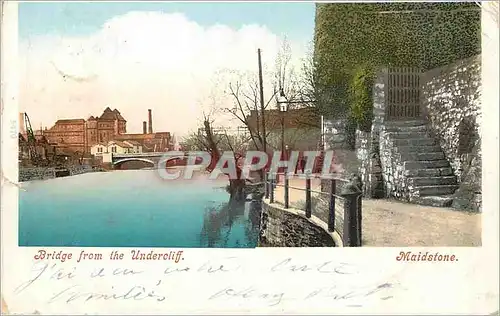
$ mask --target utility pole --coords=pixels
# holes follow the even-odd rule
[[[265,125],[265,107],[264,102],[263,81],[262,69],[261,54],[261,50],[259,47],[258,52],[258,68],[259,72],[260,104],[261,108],[262,124],[262,128],[263,136],[262,134],[263,144],[263,151],[267,154],[266,130]]]

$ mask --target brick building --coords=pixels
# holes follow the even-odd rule
[[[281,150],[282,145],[288,146],[290,150],[317,150],[321,136],[321,117],[315,108],[311,107],[292,108],[285,112],[282,112],[277,109],[265,110],[265,122],[268,148],[276,150]],[[249,128],[255,131],[262,128],[262,116],[260,111],[252,110],[247,118]],[[281,131],[283,126],[284,132],[284,138]]]
[[[134,141],[140,143],[143,147],[143,151],[166,151],[170,149],[170,132],[159,132],[153,133],[152,122],[152,111],[148,110],[149,127],[146,129],[147,122],[143,122],[143,134],[126,134],[126,121],[117,109],[111,110],[108,106],[100,116],[90,116],[87,120],[81,119],[59,119],[51,128],[43,130],[43,135],[47,138],[50,143],[55,143],[58,153],[83,153],[90,154],[90,150],[92,146],[98,143],[106,143],[113,140],[122,141]]]
[[[290,109],[286,112],[282,112],[277,109],[265,110],[265,125],[267,131],[281,130],[281,123],[283,118],[283,125],[285,129],[296,128],[320,128],[321,122],[321,118],[315,107],[303,107],[299,108]],[[257,126],[261,127],[262,124],[261,119],[262,116],[259,110],[251,110],[250,114],[247,118],[249,127],[253,129],[257,129]]]
[[[135,134],[124,134],[115,136],[114,140],[136,142],[141,144],[144,152],[162,152],[167,151],[173,149],[171,148],[170,139],[171,139],[170,132],[155,132],[157,133]]]
[[[120,112],[116,109],[112,111],[108,106],[100,117],[95,117],[93,116],[89,117],[86,123],[86,133],[87,139],[89,144],[92,145],[96,142],[107,142],[114,139],[115,135],[126,134],[126,120],[121,116]]]

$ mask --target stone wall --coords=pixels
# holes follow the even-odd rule
[[[82,174],[90,172],[94,171],[93,170],[92,166],[88,165],[81,165],[79,166],[72,166],[68,167],[69,171],[70,171],[70,175],[75,175]]]
[[[371,148],[372,144],[371,133],[361,131],[357,129],[356,134],[356,155],[359,162],[359,173],[361,177],[363,184],[363,195],[367,197],[370,190],[371,185],[369,181],[371,171],[369,166],[370,160]]]
[[[49,168],[42,167],[24,168],[20,167],[19,170],[19,182],[29,181],[33,180],[37,180],[50,179],[55,178],[55,168],[51,167]]]
[[[286,210],[275,204],[269,204],[267,200],[263,200],[262,205],[262,209],[261,230],[259,244],[260,246],[275,247],[336,247],[333,235],[329,233],[312,220],[305,217],[291,209]]]
[[[379,133],[369,132],[365,132],[358,130],[356,132],[356,154],[359,164],[358,172],[362,178],[363,186],[363,196],[370,198],[381,198],[385,196],[384,182],[382,176],[382,171],[379,150],[379,141],[378,137]]]
[[[367,156],[360,153],[360,158],[365,159],[362,163],[368,168],[359,171],[367,173],[367,181],[363,183],[366,185],[365,195],[373,198],[392,197],[401,198],[408,195],[407,191],[400,188],[406,188],[403,166],[398,155],[395,154],[393,142],[386,133],[386,126],[387,122],[386,113],[386,93],[388,82],[388,68],[382,68],[376,74],[372,91],[373,95],[373,119],[371,133],[358,133],[360,140],[357,145],[358,152],[365,152],[364,146],[370,148],[365,150],[371,153]],[[366,190],[370,190],[368,194]]]
[[[27,168],[19,167],[19,182],[29,181],[36,180],[43,180],[55,178],[55,169],[57,168],[51,167],[33,167]],[[71,176],[96,171],[91,166],[85,165],[81,165],[77,166],[71,166],[67,167],[69,170]]]
[[[383,177],[385,198],[393,197],[398,199],[409,200],[409,195],[407,179],[404,172],[404,167],[400,155],[396,154],[393,141],[386,133],[385,126],[382,126],[379,132],[379,138],[380,144],[379,148],[380,154],[381,169]]]
[[[363,196],[370,198],[381,198],[386,196],[386,191],[382,174],[380,143],[380,134],[384,127],[385,121],[385,110],[386,106],[385,93],[385,87],[387,75],[387,69],[383,68],[375,76],[373,88],[373,118],[371,132],[356,131],[356,156],[359,163],[358,172],[362,178],[363,184]]]
[[[481,109],[480,101],[481,89],[481,59],[479,55],[471,58],[465,59],[443,67],[431,70],[422,75],[422,106],[426,117],[430,123],[431,129],[438,140],[459,181],[460,186],[455,195],[454,207],[476,210],[480,210],[481,204]]]

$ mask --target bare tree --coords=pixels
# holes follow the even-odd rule
[[[302,60],[302,68],[301,75],[299,83],[299,99],[309,106],[314,106],[317,99],[317,96],[315,88],[316,84],[316,65],[314,59],[314,47],[312,41],[309,45],[306,55]]]
[[[292,53],[290,44],[285,38],[275,58],[275,65],[273,73],[267,76],[271,78],[271,94],[266,101],[264,106],[265,110],[270,110],[276,103],[278,96],[283,93],[287,101],[288,110],[292,110],[296,108],[309,106],[314,108],[314,103],[310,102],[314,97],[314,80],[311,76],[313,75],[313,71],[307,72],[303,68],[302,73],[298,74],[292,62]],[[263,149],[263,143],[262,114],[259,108],[259,90],[258,75],[250,73],[236,73],[232,72],[233,77],[228,84],[226,92],[231,98],[234,106],[223,110],[231,114],[239,123],[244,125],[248,129],[251,142],[253,147],[257,150]],[[318,128],[318,124],[310,124],[311,118],[308,113],[307,115],[298,118],[293,124],[300,127]],[[269,119],[266,114],[266,139],[275,131],[280,124]],[[317,113],[311,112],[311,116]]]
[[[189,150],[206,151],[211,152],[212,148],[206,136],[204,127],[197,128],[197,130],[193,131],[185,137],[183,139],[185,150]],[[212,105],[207,111],[203,111],[202,114],[201,125],[203,126],[207,121],[210,126],[214,123],[215,119],[215,114],[218,110]],[[215,139],[215,143],[217,146],[222,139]]]
[[[281,93],[283,92],[287,100],[291,102],[300,100],[298,98],[300,94],[300,84],[299,79],[296,73],[295,67],[290,64],[292,60],[292,52],[290,44],[285,37],[276,57],[275,69],[275,88],[277,85],[278,92]]]
[[[228,150],[233,152],[235,161],[248,149],[263,150],[264,137],[262,126],[262,114],[260,110],[260,95],[258,77],[254,72],[240,72],[224,70],[219,72],[214,81],[214,87],[224,86],[224,96],[229,97],[232,107],[220,99],[221,95],[214,92],[209,97],[212,106],[208,114],[204,114],[202,128],[190,135],[186,141],[201,150],[207,150],[212,154],[212,158],[219,159],[222,151]],[[271,91],[265,101],[265,110],[271,109],[276,103],[278,94],[282,91],[285,95],[290,109],[301,105],[301,98],[306,92],[301,91],[305,83],[296,73],[292,63],[291,50],[289,43],[285,39],[276,57],[274,71],[266,76],[270,81]],[[214,132],[214,118],[221,113],[227,114],[239,123],[238,125],[244,125],[248,131],[248,137],[236,137],[225,131]],[[278,140],[280,133],[279,125],[280,117],[278,111],[273,111],[272,120],[268,120],[266,113],[266,138]],[[245,186],[245,181],[230,180],[230,188],[231,196],[241,196]],[[295,143],[297,139],[304,135],[304,130],[294,129],[289,129],[286,134],[286,139],[291,143]],[[269,144],[276,149],[280,148],[280,141],[273,141]],[[295,122],[294,126],[300,126],[300,122]],[[317,129],[317,124],[310,124]]]
[[[233,108],[225,108],[224,110],[228,113],[232,114],[237,121],[245,126],[248,130],[250,139],[254,148],[260,151],[263,147],[263,141],[264,137],[260,122],[261,118],[259,108],[259,86],[257,78],[245,77],[245,75],[239,75],[239,78],[233,82],[230,82],[228,86],[228,93],[233,100],[234,104]],[[274,89],[272,96],[266,101],[264,108],[267,109],[273,100],[278,90]],[[266,136],[270,133],[266,132]]]
[[[196,132],[192,132],[187,136],[183,138],[183,148],[184,150],[193,151],[206,151],[209,149],[205,139],[204,134],[198,133],[200,132],[194,131]]]

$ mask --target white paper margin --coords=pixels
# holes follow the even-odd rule
[[[162,283],[157,292],[167,295],[167,300],[160,304],[149,301],[135,301],[91,300],[85,303],[80,301],[71,304],[46,302],[50,296],[75,282],[44,280],[21,294],[14,294],[14,288],[29,278],[34,254],[38,248],[21,248],[17,246],[18,234],[18,189],[16,185],[18,168],[17,161],[18,80],[17,63],[17,2],[3,2],[2,49],[2,170],[1,229],[2,257],[1,284],[2,295],[11,313],[72,314],[182,314],[186,313],[249,314],[276,314],[280,313],[297,314],[401,314],[405,313],[420,314],[488,314],[498,310],[498,221],[498,135],[499,99],[498,26],[487,12],[483,12],[482,72],[483,84],[482,100],[483,112],[483,214],[482,248],[361,248],[357,249],[305,248],[298,249],[272,248],[251,250],[201,249],[184,249],[185,265],[197,268],[209,259],[215,265],[226,257],[235,257],[244,264],[245,272],[218,274],[191,273],[161,276],[166,266],[163,262],[138,263],[127,260],[119,262],[104,261],[98,264],[87,261],[78,265],[79,272],[103,267],[107,273],[117,268],[142,270],[148,272],[135,276],[109,278],[100,281],[79,279],[82,286],[93,291],[104,291],[112,286],[125,288],[135,282],[151,289],[161,279]],[[387,281],[397,286],[391,293],[395,299],[385,300],[364,299],[348,303],[330,298],[303,299],[305,294],[325,286],[355,285],[365,283],[378,284]],[[320,273],[270,272],[270,267],[286,258],[291,258],[295,264],[313,267],[328,260],[353,263],[363,271],[361,275],[345,278],[337,276],[333,279]],[[280,305],[269,306],[261,299],[244,299],[208,300],[208,297],[227,286],[242,290],[252,285],[261,294],[286,293]],[[452,263],[402,263],[395,260],[396,256],[402,251],[426,251],[455,254],[460,261]],[[112,249],[85,248],[87,252],[109,253]],[[56,248],[71,251],[76,257],[81,249]],[[73,265],[61,266],[68,271]],[[129,249],[120,249],[127,254]],[[361,307],[351,306],[361,303]]]

